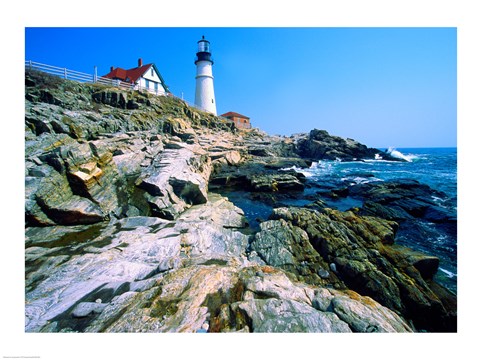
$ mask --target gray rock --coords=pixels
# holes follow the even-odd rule
[[[254,300],[246,301],[233,304],[232,308],[236,311],[240,310],[245,312],[251,320],[253,332],[284,333],[309,332],[351,332],[349,326],[334,314],[320,312],[305,304],[291,300],[271,299],[262,300],[256,299]]]
[[[319,269],[317,272],[319,276],[323,279],[328,279],[330,277],[330,273],[326,270],[322,269]]]
[[[82,299],[92,302],[99,298],[106,302],[126,291],[140,293],[147,292],[156,286],[160,271],[165,274],[181,270],[185,260],[196,257],[195,263],[211,266],[221,264],[238,266],[244,262],[243,257],[249,237],[236,230],[235,226],[240,226],[245,223],[241,211],[223,198],[215,194],[208,203],[194,206],[179,217],[175,223],[159,219],[143,217],[121,220],[118,225],[89,227],[62,228],[58,227],[31,229],[27,231],[29,246],[27,250],[29,261],[36,262],[41,257],[51,260],[43,260],[45,265],[40,268],[41,273],[35,271],[28,275],[29,284],[37,284],[26,293],[28,304],[26,332],[39,331],[46,322],[66,312],[69,308]],[[31,244],[63,244],[62,236],[74,239],[78,233],[77,239],[85,241],[77,244],[79,252],[71,256],[56,256],[59,247],[46,251],[39,247],[33,248]],[[96,253],[84,252],[98,242],[103,243]],[[94,328],[99,330],[104,324]]]
[[[250,178],[250,185],[253,191],[266,192],[275,192],[304,191],[304,184],[299,181],[297,177],[290,174],[274,174],[272,175],[255,175]]]
[[[324,312],[328,311],[332,311],[330,305],[332,300],[334,296],[326,289],[322,288],[320,288],[315,290],[314,294],[314,298],[312,300],[312,306],[316,309]]]
[[[122,229],[135,229],[138,227],[151,227],[149,228],[165,226],[169,224],[169,222],[163,219],[158,218],[154,217],[138,216],[127,217],[129,218],[120,219],[118,222]]]
[[[358,332],[412,332],[411,328],[399,316],[368,297],[362,297],[350,291],[347,296],[332,291],[336,296],[332,299],[331,304],[333,312],[342,320],[349,324],[353,331]]]
[[[72,316],[77,318],[86,317],[92,313],[96,313],[98,314],[102,312],[107,305],[107,304],[92,302],[82,302],[77,305],[72,312]]]
[[[209,158],[200,149],[196,148],[189,149],[183,146],[179,149],[166,149],[161,156],[147,171],[150,174],[142,178],[139,186],[150,194],[149,202],[153,212],[159,216],[169,219],[174,219],[183,211],[191,205],[206,203],[208,198],[207,191],[208,180],[211,169],[211,163]]]
[[[308,242],[308,237],[304,230],[297,227],[294,228],[285,221],[283,220],[270,220],[260,224],[261,231],[255,235],[255,239],[251,245],[251,249],[257,252],[257,253],[267,264],[279,267],[293,265],[298,262],[295,258],[295,253],[292,247],[295,242]]]
[[[299,227],[293,226],[284,219],[264,221],[260,225],[261,231],[255,234],[255,237],[250,245],[250,250],[255,252],[259,258],[267,264],[284,269],[297,275],[310,282],[320,283],[321,279],[318,272],[325,266],[318,252],[314,249],[306,232]]]

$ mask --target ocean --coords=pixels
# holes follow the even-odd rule
[[[416,180],[446,194],[446,199],[436,199],[438,204],[456,216],[457,210],[457,148],[388,148],[383,150],[398,158],[407,160],[403,162],[376,160],[361,162],[322,161],[314,164],[308,169],[295,169],[308,177],[309,181],[336,184],[353,184],[401,179],[411,179]],[[434,223],[421,222],[418,227],[421,236],[410,231],[403,231],[401,226],[395,240],[397,244],[406,246],[430,255],[437,256],[440,260],[439,270],[436,276],[437,281],[452,291],[456,293],[457,289],[457,235],[442,231]],[[328,204],[341,210],[346,210],[355,206],[361,206],[361,201],[347,198],[340,201],[333,201]]]
[[[305,175],[308,183],[312,183],[316,186],[306,188],[304,192],[296,198],[292,198],[282,201],[282,205],[303,206],[311,202],[308,197],[322,187],[326,189],[371,182],[379,182],[400,179],[413,179],[429,186],[433,189],[443,192],[446,196],[442,198],[434,198],[438,205],[446,210],[455,217],[457,212],[457,148],[391,148],[383,150],[398,158],[406,160],[405,162],[387,161],[379,159],[361,162],[320,161],[314,163],[308,168],[290,168]],[[436,224],[423,221],[415,225],[415,229],[403,230],[401,225],[395,239],[396,243],[422,252],[429,255],[437,256],[440,260],[439,270],[435,276],[435,280],[453,292],[457,292],[457,235],[449,231],[444,231]],[[245,215],[253,229],[258,221],[267,219],[272,209],[272,205],[266,204],[239,191],[231,191],[224,194],[245,212]],[[362,201],[347,197],[336,200],[326,200],[327,206],[344,211],[354,207],[362,207]]]

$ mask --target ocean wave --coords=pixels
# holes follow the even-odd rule
[[[457,276],[458,275],[441,267],[437,268],[444,273],[445,273],[448,278],[452,278]]]
[[[332,162],[325,162],[321,161],[319,162],[312,162],[311,166],[308,168],[300,168],[296,166],[285,168],[279,169],[282,171],[294,170],[295,172],[303,174],[306,178],[311,177],[330,174],[334,171],[333,164]]]
[[[408,162],[411,162],[419,158],[418,155],[410,154],[404,154],[402,153],[398,150],[393,147],[389,147],[387,151],[386,152],[393,157],[400,159],[402,159]]]
[[[384,180],[377,178],[373,177],[369,177],[367,178],[358,176],[354,177],[348,176],[346,177],[341,178],[341,181],[347,181],[351,182],[352,186],[354,184],[364,184],[372,182],[380,182]]]
[[[398,163],[398,161],[391,160],[375,159],[363,159],[362,162],[365,163],[371,164],[372,163]]]
[[[438,206],[442,208],[448,209],[452,206],[449,206],[448,201],[449,199],[437,197],[437,196],[432,195],[431,197],[434,203]]]

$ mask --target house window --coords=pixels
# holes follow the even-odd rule
[[[151,75],[153,78],[154,74],[154,70],[152,66],[151,71]]]
[[[154,85],[155,92],[158,93],[158,83],[155,82]]]
[[[150,84],[149,80],[145,79],[145,85],[146,89],[149,89],[150,86],[148,85]]]

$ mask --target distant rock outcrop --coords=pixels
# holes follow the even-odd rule
[[[380,155],[382,159],[398,161],[400,160],[384,152],[374,148],[370,148],[352,139],[346,139],[336,136],[330,135],[327,131],[323,130],[313,129],[308,135],[304,134],[298,135],[296,139],[297,153],[302,157],[317,160],[340,160],[351,161],[367,159],[374,159]]]

